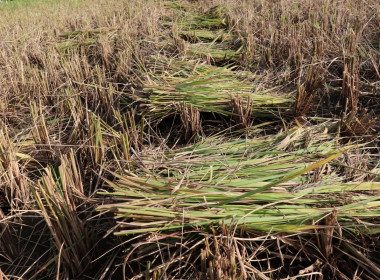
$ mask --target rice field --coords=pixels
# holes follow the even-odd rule
[[[208,279],[213,280],[242,279],[305,279],[310,280],[333,279],[380,279],[380,168],[379,164],[380,64],[380,5],[377,0],[305,0],[264,1],[260,0],[146,0],[69,0],[13,0],[0,3],[0,279],[153,279]]]

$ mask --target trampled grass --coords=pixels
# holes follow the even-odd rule
[[[380,181],[378,129],[380,78],[380,31],[379,4],[377,0],[315,1],[208,0],[202,1],[111,0],[107,1],[14,0],[1,2],[0,10],[0,279],[380,279],[379,247]]]

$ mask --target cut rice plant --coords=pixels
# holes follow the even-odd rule
[[[194,17],[189,19],[185,19],[177,23],[183,28],[188,30],[201,29],[207,29],[212,30],[225,29],[227,26],[227,20],[224,18],[220,18],[212,16],[208,17],[209,16],[196,16]]]
[[[208,30],[227,28],[229,23],[229,20],[227,8],[223,6],[215,6],[203,13],[189,11],[187,14],[187,17],[179,21],[179,24],[184,28],[189,30],[192,29],[210,29]]]
[[[197,58],[206,59],[210,64],[219,65],[237,62],[241,57],[241,44],[237,45],[238,40],[238,36],[228,29],[229,23],[229,19],[225,8],[221,6],[217,6],[212,8],[202,15],[190,12],[175,25],[179,30],[175,33],[190,43],[186,45],[186,55],[192,58]]]
[[[240,37],[235,35],[232,33],[223,29],[212,30],[202,29],[195,29],[185,30],[181,29],[173,33],[173,37],[177,38],[176,42],[178,42],[178,48],[182,54],[191,59],[201,59],[212,65],[223,66],[230,64],[237,64],[242,57],[243,51],[243,45]]]
[[[113,48],[117,42],[117,38],[120,37],[120,28],[89,28],[91,29],[77,30],[62,34],[59,38],[59,44],[55,44],[55,49],[59,55],[62,64],[68,63],[72,58],[72,54],[79,52],[86,55],[88,58],[87,62],[93,65],[103,63],[105,67],[109,67],[112,59]],[[76,74],[70,72],[71,76]],[[80,80],[76,82],[82,82]]]
[[[240,50],[234,50],[229,44],[223,43],[215,43],[211,44],[203,43],[193,44],[189,45],[186,53],[189,57],[194,59],[196,58],[200,58],[205,60],[209,63],[214,65],[218,65],[230,63],[236,63],[240,59],[241,55]]]
[[[136,172],[123,174],[114,174],[115,181],[105,181],[112,191],[99,193],[113,199],[113,203],[97,207],[100,212],[113,212],[118,225],[115,236],[138,236],[144,239],[126,254],[126,259],[133,263],[133,252],[138,249],[139,262],[151,254],[159,254],[169,260],[167,266],[178,267],[186,260],[184,267],[201,264],[202,275],[211,275],[218,265],[226,265],[223,275],[242,275],[243,280],[257,274],[256,264],[264,265],[269,262],[276,267],[269,256],[281,254],[283,246],[314,259],[315,253],[326,259],[339,249],[332,241],[339,238],[339,244],[350,244],[349,236],[356,236],[365,232],[368,236],[377,232],[380,213],[380,182],[343,183],[343,178],[335,171],[340,164],[342,152],[349,153],[351,149],[358,149],[359,145],[343,146],[339,144],[341,140],[336,133],[336,123],[329,122],[310,127],[296,127],[288,131],[274,135],[257,137],[253,139],[228,139],[221,137],[210,138],[198,144],[162,153],[141,154],[136,161]],[[372,275],[378,275],[372,268],[376,266],[356,248],[351,246],[352,251],[363,259],[362,267]],[[163,265],[155,260],[146,270],[153,275]],[[270,279],[270,268],[260,268],[260,279]],[[259,253],[261,249],[271,251],[267,257]],[[313,234],[318,241],[310,241]],[[334,229],[341,233],[335,237]],[[243,255],[246,261],[239,262]],[[347,258],[352,262],[356,258]]]
[[[272,116],[279,112],[284,113],[290,109],[293,99],[288,96],[284,96],[274,93],[274,89],[266,90],[261,89],[259,82],[260,77],[244,72],[233,71],[234,67],[216,67],[199,64],[195,61],[179,61],[167,60],[167,64],[165,65],[162,58],[151,73],[150,83],[144,87],[144,91],[149,93],[149,97],[145,99],[148,110],[148,116],[154,119],[158,120],[181,113],[183,106],[187,107],[192,106],[200,113],[209,112],[231,117],[237,114],[234,108],[236,104],[234,100],[242,100],[241,105],[244,110],[249,110],[252,117],[257,117]]]
[[[287,174],[288,169],[302,167],[317,160],[339,152],[343,149],[339,143],[340,139],[335,132],[336,128],[334,122],[327,122],[309,127],[296,127],[275,135],[261,136],[251,139],[231,139],[220,137],[208,138],[192,146],[165,153],[161,157],[156,154],[152,155],[141,155],[140,158],[145,166],[151,166],[152,175],[157,172],[166,177],[181,179],[186,172],[186,179],[213,182],[218,185],[223,184],[231,171],[240,178],[248,176],[252,179],[257,176],[257,183],[266,181],[267,177],[263,176],[263,172],[268,173],[272,172],[279,173],[277,178]],[[261,128],[257,128],[256,133],[262,132]],[[230,185],[233,177],[226,181]],[[269,176],[268,181],[272,180],[274,177]],[[355,146],[348,146],[345,148],[352,148]],[[220,177],[225,179],[219,181]],[[272,158],[277,159],[272,162]],[[256,170],[259,166],[263,167]]]
[[[188,41],[193,42],[225,42],[231,42],[236,38],[232,34],[227,32],[223,29],[219,30],[195,29],[191,29],[193,30],[181,30],[180,34],[181,36],[182,37]]]
[[[103,205],[97,209],[101,211],[113,211],[120,222],[120,230],[117,235],[134,234],[147,232],[154,233],[162,231],[175,231],[226,223],[247,229],[266,232],[270,231],[295,232],[318,228],[316,221],[336,209],[340,225],[354,230],[358,221],[380,216],[380,183],[342,183],[337,173],[330,172],[333,161],[354,146],[340,147],[336,138],[325,132],[326,124],[310,129],[296,128],[286,136],[284,134],[270,137],[261,137],[251,140],[226,141],[226,139],[210,139],[204,143],[164,155],[160,160],[152,161],[143,160],[144,166],[151,166],[152,172],[135,176],[113,174],[118,180],[114,182],[107,181],[108,185],[115,190],[110,193],[101,193],[115,198],[115,204]],[[376,224],[362,221],[361,225],[372,229]],[[312,135],[312,141],[305,140]],[[289,147],[297,147],[293,152]]]
[[[164,1],[164,4],[165,8],[176,10],[185,11],[189,10],[191,8],[195,8],[195,7],[194,3],[192,3],[185,1],[173,1],[167,2],[169,1]]]
[[[245,191],[237,191],[231,192],[229,188],[210,188],[200,190],[190,189],[178,191],[174,196],[172,193],[173,187],[167,187],[169,183],[177,184],[179,182],[144,178],[120,177],[118,184],[110,183],[116,190],[112,195],[125,202],[102,206],[97,209],[101,211],[114,211],[119,222],[119,230],[115,235],[126,235],[144,233],[172,232],[184,229],[201,228],[205,229],[211,225],[233,224],[238,230],[242,227],[247,230],[266,232],[297,232],[320,228],[316,222],[336,209],[338,212],[339,224],[347,229],[354,231],[358,227],[365,227],[371,230],[376,229],[378,225],[370,221],[380,216],[380,183],[360,184],[325,185],[320,189],[316,187],[307,191],[300,191],[293,193],[281,191],[257,195],[239,202],[226,205],[219,205],[219,201],[225,200],[244,195]],[[352,195],[350,199],[330,195],[337,192],[341,192],[345,195]],[[194,188],[208,187],[204,184],[194,184]],[[358,194],[358,190],[362,191],[368,194]],[[325,194],[324,189],[331,190]],[[376,192],[376,196],[369,195]]]

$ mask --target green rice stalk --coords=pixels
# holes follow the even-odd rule
[[[179,24],[182,28],[190,30],[193,29],[216,29],[227,28],[229,24],[229,19],[227,13],[227,9],[222,6],[215,6],[202,14],[191,12],[189,12],[187,18],[182,19]]]
[[[230,45],[226,44],[219,43],[215,44],[198,43],[196,44],[190,44],[186,53],[189,57],[193,58],[198,58],[205,59],[211,63],[221,65],[219,64],[232,63],[237,62],[241,56],[240,50],[233,50]]]
[[[353,148],[353,146],[340,147],[336,137],[330,134],[321,125],[310,129],[296,128],[287,135],[270,136],[248,140],[238,140],[227,142],[216,139],[189,148],[177,150],[163,156],[161,160],[155,162],[144,160],[144,165],[156,165],[151,174],[141,174],[137,177],[115,174],[116,182],[106,181],[115,192],[102,194],[112,195],[117,203],[102,206],[97,210],[114,212],[116,219],[122,221],[120,235],[148,232],[175,231],[183,228],[204,227],[214,224],[233,223],[239,228],[244,225],[246,229],[265,231],[275,231],[296,232],[319,227],[315,221],[336,209],[340,225],[353,229],[355,219],[359,218],[364,221],[368,217],[378,217],[380,213],[380,183],[342,183],[342,178],[331,172],[325,175],[321,174],[331,169],[328,165],[344,151]],[[312,134],[314,141],[309,142],[307,133]],[[369,220],[366,227],[376,227]],[[318,180],[310,179],[317,175],[322,176]],[[300,149],[292,152],[289,147]]]
[[[232,34],[227,32],[224,29],[218,30],[196,29],[191,29],[193,30],[181,30],[180,34],[181,36],[189,41],[196,41],[194,42],[200,41],[207,42],[211,41],[220,42],[231,42],[236,38]]]
[[[253,116],[265,116],[272,115],[279,111],[285,111],[290,110],[293,101],[291,97],[287,96],[281,96],[273,93],[274,89],[268,90],[259,90],[258,77],[250,76],[245,72],[236,72],[230,67],[214,67],[206,65],[198,65],[195,61],[184,62],[169,60],[165,68],[164,61],[164,57],[157,61],[158,65],[152,73],[150,83],[144,87],[144,91],[149,92],[149,97],[141,99],[147,103],[149,117],[160,118],[165,117],[179,113],[180,104],[190,104],[200,112],[209,112],[216,113],[226,116],[230,116],[234,114],[231,101],[232,97],[241,98],[245,106],[250,102]]]

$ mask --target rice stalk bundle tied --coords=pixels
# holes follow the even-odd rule
[[[234,224],[239,228],[262,231],[296,232],[320,227],[315,221],[336,210],[339,224],[352,229],[360,223],[369,228],[374,225],[364,219],[371,217],[378,217],[380,213],[380,183],[345,183],[335,174],[329,171],[331,162],[352,146],[341,147],[333,136],[319,130],[324,127],[312,131],[301,128],[295,129],[287,136],[265,137],[248,140],[238,140],[227,142],[223,139],[213,139],[200,145],[174,151],[165,155],[161,161],[157,163],[141,158],[145,165],[155,166],[150,174],[142,173],[136,176],[114,174],[118,181],[107,184],[115,190],[111,193],[104,193],[113,197],[116,203],[99,207],[100,211],[113,211],[120,222],[121,230],[116,234],[121,235],[147,232],[174,231],[196,227],[207,227],[213,224]],[[305,145],[305,133],[313,133],[314,142]],[[321,175],[317,181],[309,178],[315,175]],[[293,153],[288,147],[299,147]]]
[[[219,114],[223,116],[230,116],[234,115],[234,107],[231,103],[231,99],[236,98],[242,99],[244,105],[251,104],[250,110],[253,116],[258,117],[273,115],[280,111],[284,113],[292,107],[292,98],[288,96],[281,96],[274,93],[274,89],[264,90],[260,89],[258,77],[243,72],[233,71],[233,67],[215,67],[207,65],[198,65],[196,61],[182,61],[166,60],[160,57],[155,63],[157,63],[156,67],[151,73],[149,83],[144,87],[144,91],[149,93],[149,97],[144,99],[147,104],[149,117],[158,119],[174,115],[178,113],[179,104],[188,104],[188,106],[192,106],[201,113],[208,112]]]

